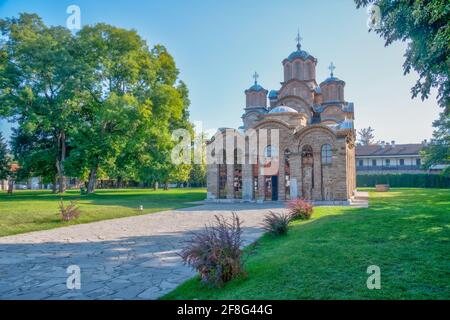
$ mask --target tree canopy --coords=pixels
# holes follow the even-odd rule
[[[58,184],[60,193],[64,191],[66,175],[87,181],[88,192],[93,192],[99,173],[111,179],[132,179],[148,182],[186,179],[186,174],[180,176],[180,169],[170,163],[170,150],[174,143],[171,138],[171,131],[180,128],[192,130],[188,117],[189,100],[187,86],[178,79],[179,72],[173,58],[163,45],[157,45],[150,49],[145,41],[133,30],[127,30],[102,23],[84,27],[74,35],[63,27],[47,27],[40,17],[34,14],[22,14],[17,18],[0,19],[0,94],[1,116],[17,122],[19,128],[13,132],[12,149],[24,172],[31,176],[41,176]]]
[[[407,48],[405,54],[404,73],[407,74],[414,70],[418,73],[419,77],[415,85],[411,90],[413,98],[420,96],[422,100],[428,98],[432,88],[436,88],[438,92],[438,102],[443,110],[439,119],[432,124],[435,129],[431,143],[424,153],[426,159],[425,166],[429,167],[435,164],[450,164],[450,112],[449,108],[450,90],[449,74],[450,70],[450,5],[448,0],[354,0],[358,8],[373,5],[378,6],[380,14],[374,26],[373,30],[386,40],[386,47],[395,41],[402,41],[407,43]],[[450,170],[446,170],[447,175]]]

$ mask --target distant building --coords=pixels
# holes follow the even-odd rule
[[[394,140],[389,143],[383,142],[379,144],[369,145],[356,145],[356,168],[357,174],[379,174],[412,173],[440,173],[446,166],[435,166],[429,170],[423,169],[422,165],[423,160],[419,152],[425,147],[427,142],[425,141],[419,144],[396,144]]]

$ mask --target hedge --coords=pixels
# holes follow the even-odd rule
[[[450,188],[450,178],[442,175],[436,174],[376,174],[374,175],[357,175],[357,187],[373,187],[377,184],[388,184],[392,187],[402,187],[425,188]]]

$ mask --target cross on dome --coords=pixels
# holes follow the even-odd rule
[[[328,68],[329,69],[331,73],[330,74],[332,78],[334,75],[334,71],[336,68],[336,67],[333,63],[332,61],[330,65]]]
[[[259,74],[256,72],[255,72],[252,77],[253,77],[255,81],[255,86],[257,83],[257,81],[259,77]]]
[[[298,28],[298,31],[297,36],[295,40],[297,41],[297,49],[300,50],[301,46],[301,41],[304,39],[300,36],[300,32]]]

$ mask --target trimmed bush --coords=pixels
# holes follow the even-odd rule
[[[313,207],[311,203],[309,201],[301,199],[297,199],[289,201],[287,206],[292,219],[297,219],[306,220],[311,218],[313,211]]]
[[[187,245],[182,251],[180,255],[185,264],[189,265],[198,271],[202,282],[217,287],[221,287],[227,282],[241,275],[245,274],[244,270],[242,257],[243,253],[241,249],[242,244],[241,235],[242,235],[241,222],[237,215],[233,213],[231,221],[227,221],[223,216],[215,216],[215,224],[205,227],[204,231],[194,234],[193,238],[188,241]]]
[[[287,233],[288,229],[289,222],[291,221],[291,215],[289,214],[277,214],[271,211],[269,211],[269,215],[268,213],[264,218],[263,223],[263,229],[270,233],[274,235],[283,235]]]
[[[419,188],[450,188],[450,178],[442,175],[434,174],[375,174],[371,175],[357,175],[357,187],[375,187],[376,184],[388,184],[392,187]]]

